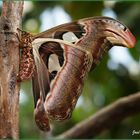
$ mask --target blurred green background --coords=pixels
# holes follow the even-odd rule
[[[89,76],[85,83],[83,92],[72,115],[71,119],[65,122],[61,123],[51,122],[52,131],[45,134],[40,131],[35,124],[33,115],[34,107],[33,102],[31,82],[29,81],[22,83],[21,93],[20,100],[20,138],[38,138],[42,139],[55,136],[69,129],[79,122],[87,118],[105,106],[113,102],[119,98],[132,94],[140,90],[140,67],[139,63],[140,43],[140,2],[130,1],[132,2],[126,1],[25,1],[23,19],[23,29],[29,32],[37,33],[62,23],[87,17],[96,16],[110,16],[116,18],[128,26],[137,39],[137,45],[132,49],[127,49],[120,47],[114,47],[103,59],[99,66],[93,71],[89,73]],[[127,138],[140,138],[140,135],[136,135],[132,136],[132,131],[136,130],[140,131],[140,113],[124,120],[110,129],[105,131],[95,138]]]

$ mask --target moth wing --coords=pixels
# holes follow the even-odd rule
[[[40,88],[38,78],[37,74],[38,76],[37,72],[36,67],[34,73],[34,74],[32,78],[32,83],[33,91],[34,105],[36,107],[37,102],[40,97]]]
[[[50,87],[54,90],[48,91],[52,93],[47,95],[49,96],[46,100],[46,106],[48,115],[56,119],[59,115],[58,119],[62,119],[66,118],[67,114],[72,110],[79,95],[80,95],[83,84],[83,80],[86,76],[90,69],[95,67],[100,61],[104,53],[108,50],[114,45],[120,45],[128,47],[134,45],[134,39],[127,28],[121,24],[117,21],[113,19],[105,17],[98,17],[94,18],[90,18],[79,20],[79,21],[61,25],[49,30],[34,36],[33,39],[37,45],[34,47],[37,47],[37,52],[41,48],[43,49],[42,54],[46,55],[51,49],[56,55],[57,46],[54,50],[55,45],[50,47],[47,45],[43,47],[41,44],[49,42],[55,42],[59,44],[63,48],[65,57],[65,66],[58,71],[59,74],[56,74],[53,83],[54,87],[52,86]],[[44,77],[40,78],[38,74],[38,78],[40,90],[44,83],[42,83]],[[69,84],[65,82],[68,88],[64,87],[63,89],[63,84],[62,80],[64,81],[70,82]],[[71,93],[71,89],[74,87],[75,88],[75,93]],[[69,99],[70,95],[72,97],[70,102],[68,106]],[[80,82],[74,83],[79,78]],[[82,59],[77,62],[78,57]],[[44,90],[43,95],[46,95],[47,94]],[[66,74],[66,69],[70,70]],[[128,41],[127,37],[132,39]],[[47,86],[49,86],[49,82],[47,82]],[[65,102],[61,102],[65,98]],[[39,70],[36,72],[41,73]],[[74,86],[78,86],[79,84],[79,88]],[[77,93],[73,96],[71,95]],[[73,54],[71,55],[72,50]],[[75,63],[79,63],[78,65]],[[78,72],[78,76],[76,75]],[[63,76],[65,79],[63,80]],[[63,117],[63,113],[65,114]],[[83,69],[81,68],[86,67]],[[73,98],[76,97],[76,99]],[[38,65],[40,68],[39,64]]]
[[[38,38],[49,38],[58,39],[69,42],[73,43],[76,47],[79,47],[85,50],[91,52],[89,53],[93,54],[93,51],[96,52],[95,48],[96,46],[96,40],[92,39],[94,38],[94,30],[96,30],[96,25],[95,21],[101,19],[109,19],[111,18],[92,17],[90,18],[80,19],[80,20],[69,23],[64,24],[60,25],[48,30],[43,32],[36,35],[34,35],[33,40],[37,39]],[[96,64],[98,64],[98,60],[93,59],[93,63],[91,69],[91,70],[95,68]],[[99,29],[99,32],[96,32],[96,36],[98,36],[99,35],[101,31]],[[99,45],[103,43],[104,43],[104,37],[103,37],[100,42],[102,42]],[[104,28],[104,25],[101,24],[100,28]],[[96,56],[95,57],[96,59]]]
[[[47,76],[46,81],[47,79],[47,85],[45,85],[45,81],[46,82],[43,76],[41,71],[38,69],[40,69],[39,67],[45,67],[45,69],[47,69],[46,66],[43,66],[44,64],[40,64],[40,60],[43,61],[39,57],[37,58],[36,56],[38,56],[40,55],[38,51],[39,51],[39,47],[41,46],[41,41],[42,43],[44,37],[45,42],[50,41],[54,41],[60,43],[65,44],[65,42],[69,43],[69,46],[71,46],[73,42],[75,42],[82,37],[85,32],[84,25],[80,24],[76,21],[76,22],[67,23],[53,28],[44,32],[38,34],[33,36],[34,43],[33,44],[34,51],[36,54],[35,56],[35,60],[37,72],[35,75],[37,75],[37,78],[33,78],[33,87],[35,90],[34,96],[40,96],[38,95],[39,90],[38,89],[42,90],[41,89],[43,86],[44,84],[49,90],[49,76]],[[83,50],[82,47],[80,45],[74,44],[74,45],[76,49],[78,45],[79,46],[78,49],[82,48],[80,49],[84,51],[85,51],[83,47]],[[47,95],[43,92],[46,90],[43,90],[42,93],[44,98],[45,98],[44,96]],[[68,38],[69,35],[71,39],[72,37],[72,40]],[[67,34],[67,32],[69,33],[71,34]],[[66,37],[64,36],[62,35],[66,35]],[[56,51],[53,49],[52,47],[53,51]],[[92,19],[87,19],[89,20],[93,19],[91,18]],[[57,40],[52,40],[55,39]],[[47,73],[49,72],[44,72]],[[40,41],[40,45],[39,43]],[[43,65],[41,66],[39,65]],[[48,75],[50,74],[46,74]]]
[[[127,27],[118,21],[114,19],[107,17],[91,17],[89,18],[81,19],[77,21],[69,23],[63,24],[48,30],[34,36],[33,39],[40,38],[51,38],[64,40],[72,42],[77,46],[77,45],[86,50],[87,50],[92,53],[93,57],[93,61],[92,68],[93,70],[95,67],[100,61],[105,51],[106,53],[111,47],[116,46],[122,46],[130,48],[134,46],[135,44],[135,38],[132,34]]]
[[[84,29],[82,28],[82,24],[81,26],[78,22],[74,21],[76,22],[67,23],[57,26],[48,30],[43,32],[36,35],[34,35],[33,39],[40,38],[49,38],[62,39],[62,37],[63,33],[67,32],[71,32],[81,35],[79,34],[85,33]]]
[[[33,87],[33,92],[35,104],[37,103],[37,101],[40,97],[44,99],[42,100],[45,100],[46,94],[50,88],[49,83],[49,75],[48,70],[42,59],[39,54],[38,49],[35,47],[33,47],[33,51],[35,63],[36,68],[32,79]]]
[[[38,49],[41,59],[46,65],[49,74],[49,78],[47,78],[51,81],[49,82],[50,86],[50,91],[48,90],[45,95],[47,95],[44,104],[45,109],[49,118],[57,120],[62,120],[66,119],[70,116],[73,109],[76,103],[78,98],[81,93],[81,88],[82,90],[84,80],[88,73],[92,63],[92,54],[89,52],[83,49],[79,46],[77,46],[69,42],[58,39],[46,38],[38,38],[33,41],[33,47],[35,47],[35,50]],[[57,61],[61,67],[57,68],[57,64],[55,64],[56,60],[53,64],[49,59],[51,58],[51,54],[57,56]],[[51,78],[51,73],[52,75],[55,69],[56,73]],[[51,69],[51,65],[54,64],[54,67],[52,68]],[[39,76],[38,74],[38,80],[42,78],[39,78],[40,74]],[[41,82],[42,86],[39,87],[43,87],[43,82],[42,84]],[[46,57],[44,59],[44,56],[48,56]]]

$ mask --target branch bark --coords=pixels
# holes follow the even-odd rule
[[[81,122],[69,130],[65,132],[57,137],[55,137],[61,139],[64,138],[93,138],[98,135],[104,130],[109,128],[114,125],[126,118],[132,115],[140,112],[140,92],[136,93],[126,97],[125,97],[118,99],[118,100],[97,112],[96,114]]]
[[[0,138],[7,138],[18,139],[19,135],[19,125],[18,127],[19,119],[19,112],[18,114],[19,108],[19,84],[18,84],[16,79],[19,68],[19,42],[16,35],[17,29],[20,25],[22,14],[23,6],[23,2],[21,1],[3,0],[2,14],[0,18]]]

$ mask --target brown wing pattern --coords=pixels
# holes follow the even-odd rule
[[[49,118],[57,120],[63,120],[69,117],[76,103],[81,92],[83,86],[83,82],[86,76],[89,71],[92,64],[92,55],[88,52],[82,49],[78,48],[74,45],[63,41],[56,40],[54,41],[47,41],[40,44],[40,50],[39,48],[40,55],[42,58],[47,67],[49,74],[49,78],[47,79],[46,80],[50,81],[50,88],[47,94],[44,104],[45,109],[47,114]],[[58,69],[54,67],[51,71],[50,66],[51,61],[48,60],[51,58],[51,55],[55,55],[58,60],[59,65],[59,69]],[[36,81],[33,79],[34,84],[37,84],[37,79]],[[39,79],[43,79],[42,82],[46,79],[41,78]],[[54,64],[51,65],[55,65],[55,63]]]
[[[100,62],[102,57],[109,49],[115,45],[124,46],[130,48],[135,45],[135,38],[131,33],[128,28],[119,22],[113,19],[105,17],[98,17],[94,18],[89,18],[66,24],[59,26],[39,34],[33,37],[33,49],[34,57],[36,65],[36,73],[34,73],[33,82],[33,87],[35,102],[35,118],[39,118],[37,122],[38,126],[43,130],[48,130],[48,118],[51,119],[61,121],[59,120],[64,120],[70,117],[72,112],[81,93],[83,88],[84,80],[91,68],[95,68],[96,65]]]

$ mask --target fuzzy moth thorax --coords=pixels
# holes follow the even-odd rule
[[[35,67],[33,56],[32,49],[32,36],[31,34],[24,31],[21,31],[21,38],[19,39],[21,51],[20,64],[19,72],[18,77],[18,81],[21,81],[28,80],[32,77]]]
[[[32,45],[33,37],[30,33],[23,31],[21,31],[21,38],[19,39],[20,41],[20,47],[23,48],[27,48],[31,47],[32,49]]]

